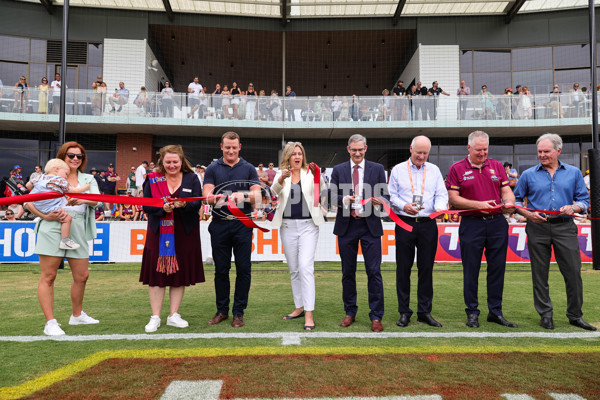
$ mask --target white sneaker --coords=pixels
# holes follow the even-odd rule
[[[82,311],[80,316],[76,317],[75,318],[72,314],[69,321],[69,325],[81,325],[94,324],[98,324],[100,320],[97,320],[89,316],[83,311]]]
[[[148,333],[154,332],[159,328],[161,324],[161,320],[159,316],[153,315],[150,319],[149,323],[145,326],[145,331]]]
[[[60,328],[60,324],[58,323],[56,319],[48,320],[43,331],[45,335],[52,336],[58,336],[65,335],[65,332]]]
[[[175,313],[173,315],[168,317],[167,320],[167,324],[168,326],[172,326],[180,328],[185,328],[189,326],[188,322],[187,321],[182,319],[180,315],[181,314]]]
[[[61,240],[59,244],[59,249],[68,250],[74,250],[79,248],[81,246],[72,240],[73,239],[67,238],[67,240]]]

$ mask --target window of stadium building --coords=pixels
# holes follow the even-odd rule
[[[12,85],[19,80],[19,76],[25,76],[30,87],[35,87],[40,84],[42,77],[47,77],[51,83],[55,74],[60,72],[60,63],[61,45],[60,41],[0,35],[0,76],[3,86]],[[98,75],[102,75],[103,53],[103,43],[73,42],[69,41],[69,48],[74,50],[69,52],[67,61],[69,65],[69,72],[66,79],[69,89],[85,89],[89,88]]]

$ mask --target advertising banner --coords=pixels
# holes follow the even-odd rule
[[[98,238],[88,242],[90,249],[90,261],[97,262],[135,263],[141,262],[146,235],[146,222],[97,222]],[[39,258],[34,254],[35,244],[34,222],[0,222],[0,263],[37,262]],[[281,243],[279,230],[275,229],[265,232],[255,229],[253,237],[252,261],[284,261],[285,257]],[[459,234],[459,224],[438,224],[438,242],[436,262],[461,262]],[[507,252],[507,261],[529,263],[529,257],[525,224],[510,224],[509,229],[509,246]],[[337,245],[337,238],[333,233],[333,221],[321,225],[319,240],[314,261],[340,261]],[[382,239],[382,258],[384,262],[395,262],[395,224],[386,222]],[[578,224],[578,238],[582,262],[592,262],[591,228],[589,224]],[[200,226],[202,253],[205,260],[212,256],[208,223],[202,222]],[[261,226],[270,229],[272,225],[268,222],[257,222]],[[362,261],[362,255],[359,248],[359,261]]]

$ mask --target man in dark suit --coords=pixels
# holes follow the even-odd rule
[[[381,322],[384,312],[384,300],[382,279],[380,269],[382,254],[381,238],[383,231],[378,209],[381,205],[381,200],[374,199],[363,206],[359,200],[379,197],[389,201],[384,168],[381,164],[364,160],[367,149],[366,138],[358,134],[350,137],[347,149],[350,155],[350,160],[334,167],[331,177],[331,199],[338,207],[334,230],[334,234],[338,236],[338,244],[342,267],[343,298],[346,315],[339,325],[346,328],[354,322],[357,311],[356,272],[358,248],[360,243],[364,257],[365,267],[368,279],[368,286],[371,328],[376,333],[384,330]]]

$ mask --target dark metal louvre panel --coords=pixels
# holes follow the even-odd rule
[[[67,53],[67,64],[87,64],[87,42],[68,42]],[[61,63],[62,42],[60,41],[48,40],[47,47],[47,63]]]

